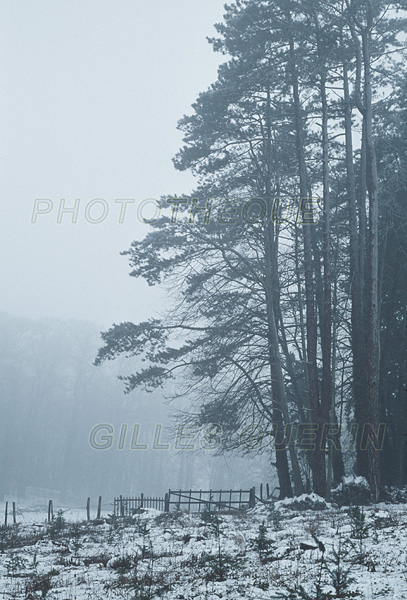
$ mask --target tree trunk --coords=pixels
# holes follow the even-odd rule
[[[321,410],[322,424],[328,424],[334,408],[333,404],[332,387],[332,300],[331,277],[331,228],[330,224],[331,216],[331,205],[329,159],[328,106],[326,87],[326,66],[324,62],[318,18],[314,11],[314,22],[316,31],[320,77],[320,87],[322,114],[322,145],[323,167],[323,219],[322,223],[323,229],[323,315],[321,331],[322,371],[321,400]],[[326,489],[326,494],[329,500],[330,489]]]
[[[353,391],[355,410],[355,420],[361,431],[367,418],[366,395],[366,381],[365,332],[363,314],[363,289],[361,268],[364,268],[364,260],[361,256],[364,252],[364,246],[361,242],[361,234],[358,230],[358,223],[352,133],[352,108],[349,90],[348,69],[344,60],[343,68],[344,102],[345,132],[347,179],[347,191],[349,218],[349,236],[351,299],[351,338],[353,361]],[[356,474],[367,478],[367,457],[366,452],[362,452],[359,444],[357,444],[356,456]]]
[[[290,424],[290,419],[286,396],[277,328],[276,317],[274,310],[274,293],[272,281],[273,259],[274,252],[273,225],[269,220],[266,229],[266,287],[267,309],[269,336],[270,341],[269,346],[270,360],[272,368],[272,385],[273,399],[277,406],[277,412],[281,413],[283,420],[286,424]],[[303,485],[298,460],[297,451],[291,435],[288,446],[291,462],[295,494],[300,496],[303,492]],[[277,456],[283,451],[278,449]]]
[[[367,160],[366,177],[369,202],[369,244],[368,267],[368,324],[367,367],[368,419],[372,427],[377,427],[379,422],[379,360],[380,354],[378,276],[378,181],[376,155],[373,136],[372,86],[371,81],[371,30],[373,26],[372,3],[367,0],[367,26],[362,37],[363,49],[364,73],[366,137]],[[368,454],[368,475],[374,501],[378,501],[380,490],[380,464],[378,450],[374,448],[373,444],[369,443],[367,450]]]
[[[319,395],[317,359],[317,323],[315,307],[312,255],[311,224],[303,224],[306,309],[307,364],[309,385],[308,392],[313,421],[318,427],[311,463],[314,491],[319,495],[325,498],[326,486],[325,453],[322,447],[322,424]],[[296,142],[296,151],[299,170],[300,190],[301,202],[307,197],[308,186],[304,147],[304,137],[297,67],[296,63],[295,46],[292,29],[291,15],[288,9],[286,14],[289,28],[289,40],[290,70],[295,118]]]
[[[265,285],[269,339],[269,350],[272,386],[273,404],[273,412],[277,427],[281,429],[281,435],[284,435],[284,423],[289,424],[290,419],[286,397],[277,326],[277,317],[275,311],[275,307],[279,302],[278,270],[277,244],[274,238],[274,224],[271,217],[272,206],[271,175],[271,132],[270,109],[270,93],[268,89],[268,100],[266,108],[266,138],[264,142],[264,159],[266,170],[265,187],[268,206],[267,221],[265,228],[265,254],[266,262]],[[276,461],[280,487],[280,497],[292,496],[291,482],[286,448],[282,449],[276,449]],[[291,435],[288,444],[291,461],[295,491],[297,495],[301,494],[303,489],[297,454]]]

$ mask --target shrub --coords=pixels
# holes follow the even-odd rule
[[[32,576],[26,586],[26,595],[33,593],[39,592],[41,594],[40,598],[46,598],[48,593],[53,587],[52,581],[52,577],[53,577],[59,574],[57,570],[53,570],[48,573],[40,575],[36,574]]]
[[[391,487],[385,487],[383,494],[383,501],[394,504],[400,503],[405,504],[407,503],[407,487],[401,488],[397,488],[393,486]]]
[[[106,567],[111,558],[109,555],[105,554],[97,554],[83,559],[83,565],[87,567],[93,564],[100,564]]]
[[[351,537],[361,540],[361,539],[365,539],[368,535],[370,527],[366,522],[366,516],[363,510],[358,506],[352,506],[347,511],[351,521]]]
[[[275,529],[276,530],[280,529],[280,524],[282,516],[280,511],[279,510],[275,508],[275,506],[274,502],[272,503],[266,505],[266,506],[268,513],[268,518],[272,523]]]
[[[59,536],[64,529],[66,529],[67,525],[66,521],[64,517],[64,510],[58,510],[57,515],[52,521],[49,527],[49,533],[52,540]]]
[[[213,581],[225,581],[230,571],[234,569],[238,569],[241,565],[241,560],[238,558],[223,552],[219,548],[219,552],[215,555],[204,553],[201,557],[198,564],[202,567],[206,567],[208,570],[206,571],[205,578],[206,582]]]
[[[304,494],[298,497],[292,498],[287,498],[283,500],[277,502],[276,505],[279,508],[283,508],[301,512],[305,510],[311,510],[320,511],[329,508],[328,503],[321,497],[314,493],[309,494]]]
[[[361,477],[344,477],[338,487],[332,490],[332,500],[339,506],[366,506],[371,504],[371,493],[369,485],[365,478]]]
[[[25,569],[27,561],[15,553],[11,553],[5,564],[7,571],[7,575],[10,577],[16,577],[20,576],[21,572]]]
[[[139,560],[138,556],[129,554],[121,557],[116,558],[111,561],[109,566],[120,574],[123,575],[127,573],[137,566]]]
[[[350,585],[356,580],[351,575],[351,567],[345,567],[344,562],[344,558],[346,554],[346,550],[340,539],[337,549],[336,547],[332,551],[332,557],[329,557],[325,566],[329,576],[330,582],[336,593],[336,598],[349,598],[357,596],[358,592],[351,592],[349,589]]]
[[[220,527],[223,521],[219,517],[216,511],[210,509],[207,504],[201,514],[201,522],[209,526],[210,530],[214,533],[217,538],[220,534]]]
[[[264,521],[259,527],[258,533],[257,537],[252,540],[252,544],[258,553],[261,560],[265,555],[266,555],[273,545],[273,542],[267,536],[267,528]]]

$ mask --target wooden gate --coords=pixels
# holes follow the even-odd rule
[[[192,512],[200,512],[207,507],[210,510],[217,510],[225,512],[239,511],[255,507],[255,489],[254,487],[249,490],[192,490],[187,491],[177,490],[170,490],[165,496],[165,505],[164,510],[169,513],[172,509],[185,510]]]

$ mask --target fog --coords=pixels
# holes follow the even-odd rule
[[[195,485],[243,485],[237,459],[229,469],[229,459],[194,455],[189,452],[137,450],[117,449],[117,433],[123,424],[140,424],[140,437],[154,438],[156,424],[169,425],[169,407],[163,403],[164,393],[123,395],[123,384],[116,379],[124,365],[120,363],[97,368],[92,365],[100,341],[99,332],[114,323],[127,320],[137,322],[159,313],[164,293],[129,277],[127,259],[119,254],[135,239],[144,235],[148,226],[140,221],[140,210],[152,210],[142,202],[165,194],[188,193],[194,184],[191,174],[177,172],[170,161],[182,142],[176,124],[202,90],[214,80],[220,59],[206,42],[206,36],[214,34],[213,24],[223,18],[222,0],[124,0],[118,4],[106,0],[20,1],[5,0],[2,4],[0,45],[2,93],[0,102],[2,210],[0,244],[2,259],[0,267],[1,357],[2,454],[0,495],[16,498],[54,495],[61,502],[80,502],[88,494],[114,495],[141,492],[163,494],[166,488]],[[110,424],[115,430],[111,449],[101,451],[92,447],[89,440],[91,429],[100,424]],[[200,477],[194,475],[198,460]]]
[[[188,111],[198,93],[214,80],[219,60],[204,37],[214,32],[213,23],[221,20],[223,9],[220,0],[126,1],[120,3],[93,1],[2,2],[1,77],[3,90],[0,107],[1,130],[2,228],[0,241],[2,254],[1,277],[3,284],[0,309],[20,316],[92,319],[106,327],[114,321],[146,315],[147,288],[129,279],[126,259],[119,256],[135,237],[144,235],[146,226],[140,223],[136,209],[144,199],[191,190],[192,176],[174,170],[171,159],[181,144],[181,135],[176,128],[177,120]],[[109,206],[109,213],[101,223],[90,223],[84,211],[93,199],[103,199]],[[32,221],[35,198],[52,202],[52,211]],[[62,198],[67,209],[80,200],[75,224],[72,214],[66,213],[57,221]],[[133,199],[123,223],[119,223],[120,208],[115,199]],[[92,217],[97,220],[99,209],[95,207]]]
[[[100,334],[95,326],[84,321],[34,320],[15,318],[0,314],[1,333],[0,390],[2,402],[0,483],[0,494],[21,501],[45,500],[49,495],[55,502],[80,505],[87,496],[103,495],[105,504],[109,505],[114,496],[145,493],[161,495],[169,488],[181,488],[199,485],[204,489],[209,485],[228,487],[238,482],[249,484],[252,475],[248,469],[244,477],[239,469],[242,460],[231,461],[208,450],[200,451],[200,439],[191,440],[189,425],[173,427],[161,392],[147,394],[141,391],[124,397],[122,383],[117,378],[118,373],[125,373],[129,365],[123,360],[97,368],[92,365]],[[195,444],[195,449],[184,449]],[[253,460],[253,467],[259,468]]]

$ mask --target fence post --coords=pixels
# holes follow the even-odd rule
[[[124,517],[124,511],[123,498],[121,494],[120,497],[120,516],[123,517]]]
[[[140,498],[141,502],[140,500],[140,508],[143,508],[144,502],[144,495],[145,494],[141,493]]]
[[[87,501],[86,509],[87,513],[87,521],[89,524],[90,520],[90,499],[88,496]]]
[[[267,498],[271,497],[270,496],[270,487],[268,483],[266,484]]]
[[[165,512],[169,512],[169,494],[167,493],[165,494],[164,505],[164,510]]]
[[[5,527],[7,527],[8,521],[8,501],[6,502],[5,511]]]
[[[16,519],[16,504],[17,503],[13,502],[13,523],[15,526],[17,522]]]
[[[100,519],[101,517],[102,498],[103,497],[99,496],[98,504],[97,515],[97,519]]]
[[[51,500],[49,500],[48,507],[48,522],[50,523],[53,519],[53,501]]]
[[[261,483],[260,486],[260,500],[263,500],[263,483]]]
[[[249,508],[254,508],[255,506],[255,487],[254,487],[250,489],[249,504]]]

